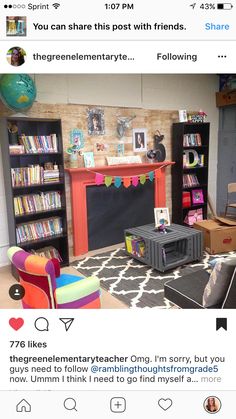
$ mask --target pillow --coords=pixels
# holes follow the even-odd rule
[[[215,258],[208,262],[209,268],[213,269],[215,267],[216,263],[220,261],[223,261],[227,258],[222,257],[218,258],[220,257],[216,258]]]
[[[227,290],[229,286],[232,275],[236,266],[236,257],[229,257],[223,260],[219,260],[216,264],[211,274],[208,282],[205,288],[203,296],[203,307],[207,308],[218,304],[222,303],[226,295]]]

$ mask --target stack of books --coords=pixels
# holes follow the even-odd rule
[[[201,136],[199,133],[195,133],[193,134],[185,134],[183,137],[183,146],[185,147],[200,146],[202,145]]]
[[[57,165],[56,168],[52,170],[45,170],[42,166],[38,165],[30,165],[27,167],[15,168],[11,168],[12,186],[14,187],[25,186],[38,185],[46,183],[60,182],[59,181],[60,174]]]
[[[48,183],[59,182],[60,178],[59,168],[55,168],[51,170],[44,170],[43,175],[43,181],[44,183]]]
[[[26,195],[14,197],[14,208],[16,216],[26,214],[47,210],[56,209],[61,209],[61,196],[60,192],[56,191],[51,191],[44,193],[43,192],[36,194]]]
[[[61,234],[63,232],[62,219],[59,217],[53,217],[46,220],[44,219],[36,221],[29,223],[24,223],[17,225],[16,230],[17,244],[49,237]]]
[[[48,153],[52,152],[53,153],[58,152],[58,149],[57,138],[56,134],[52,134],[47,136],[27,136],[23,134],[19,136],[19,140],[20,144],[24,146],[25,150],[25,153],[29,154]]]
[[[184,174],[183,177],[183,187],[185,188],[199,186],[199,182],[196,174]]]
[[[55,247],[51,246],[49,246],[39,249],[35,250],[33,249],[32,248],[30,252],[37,255],[48,258],[49,259],[54,258],[58,259],[59,262],[62,262],[62,260],[61,256],[59,252]]]
[[[25,153],[25,149],[23,145],[9,145],[9,151],[10,155],[24,154]]]

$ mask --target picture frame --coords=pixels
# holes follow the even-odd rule
[[[181,110],[177,111],[179,112],[179,122],[186,122],[188,121],[187,110]]]
[[[201,189],[196,189],[192,190],[192,204],[196,205],[198,204],[202,204],[204,203],[204,199],[203,190]]]
[[[168,226],[170,225],[169,209],[167,208],[154,208],[154,209],[155,227],[157,228],[161,226],[161,225]]]
[[[105,134],[105,127],[104,114],[104,110],[99,108],[93,108],[87,110],[88,128],[88,134],[92,136],[103,135]]]
[[[144,128],[140,128],[138,129],[134,129],[132,130],[133,144],[133,151],[136,152],[146,152],[147,150],[147,130]]]
[[[84,163],[85,167],[88,168],[95,167],[94,154],[93,152],[85,152],[83,153]]]
[[[84,138],[83,131],[77,128],[70,131],[70,143],[72,146],[76,146],[77,150],[79,150],[83,148],[85,144],[84,143]]]
[[[105,155],[107,155],[109,153],[110,145],[108,143],[100,142],[97,141],[94,145],[94,154]]]

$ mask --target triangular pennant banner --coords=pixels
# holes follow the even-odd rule
[[[134,176],[133,178],[132,176],[132,184],[134,187],[138,187],[137,186],[139,182],[139,180],[138,176]]]
[[[103,183],[104,179],[104,175],[102,174],[96,173],[95,179],[95,183],[98,185],[104,184]]]
[[[123,184],[125,188],[128,188],[129,187],[131,183],[131,179],[127,177],[126,177],[124,178],[123,179]]]
[[[140,182],[141,184],[145,184],[146,180],[146,174],[142,174],[141,176],[140,174]]]
[[[154,180],[154,171],[148,173],[149,179],[151,182]]]
[[[121,186],[122,182],[122,178],[120,177],[115,177],[114,182],[115,187],[119,188]]]
[[[110,176],[105,176],[105,184],[108,188],[112,183],[112,179],[114,179]]]

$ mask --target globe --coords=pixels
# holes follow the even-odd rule
[[[25,74],[4,74],[0,79],[0,98],[5,105],[12,110],[17,111],[23,111],[29,109],[32,105],[36,97],[36,88],[35,84],[33,80],[29,75]]]

